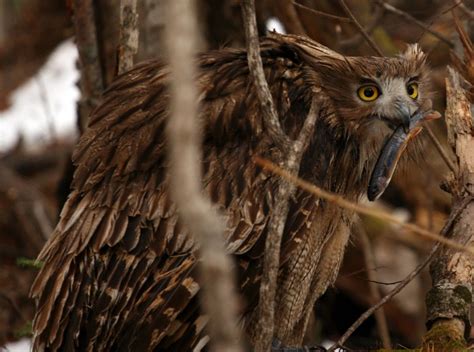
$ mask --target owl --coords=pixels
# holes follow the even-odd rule
[[[42,267],[30,291],[38,304],[33,324],[35,350],[40,351],[198,351],[205,348],[209,339],[206,333],[207,316],[201,311],[198,298],[200,290],[196,267],[199,260],[191,230],[183,225],[170,195],[165,127],[169,116],[169,71],[165,63],[157,60],[140,64],[118,77],[104,93],[101,103],[90,116],[89,126],[80,139],[73,154],[75,171],[70,194],[53,234],[39,255]],[[275,34],[261,39],[261,53],[265,73],[282,126],[287,135],[296,138],[316,94],[320,105],[314,132],[303,155],[299,177],[352,201],[365,200],[368,187],[370,198],[376,198],[386,185],[399,157],[400,141],[409,133],[429,104],[427,71],[424,53],[414,44],[398,57],[345,57],[305,37]],[[237,286],[243,302],[240,310],[241,324],[248,342],[252,344],[258,316],[259,286],[261,282],[265,242],[279,178],[261,169],[252,160],[255,155],[273,161],[278,148],[265,126],[253,82],[250,78],[246,51],[241,49],[222,49],[201,54],[197,59],[199,75],[196,81],[201,92],[199,116],[203,134],[202,187],[224,216],[227,251],[232,255],[238,275]],[[297,190],[291,201],[283,235],[276,301],[275,338],[287,346],[300,346],[315,302],[335,280],[349,236],[354,214],[302,190]],[[377,189],[371,193],[369,183]]]

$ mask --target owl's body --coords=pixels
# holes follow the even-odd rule
[[[204,347],[207,340],[205,328],[207,319],[199,310],[196,271],[197,258],[192,237],[179,221],[176,209],[169,197],[166,146],[164,131],[169,113],[167,83],[169,79],[166,66],[156,61],[142,64],[118,78],[105,93],[101,104],[91,116],[89,127],[81,138],[73,156],[76,168],[70,196],[62,211],[60,222],[39,257],[44,264],[32,289],[38,308],[33,327],[35,349],[59,350],[136,351],[154,350],[187,351]],[[380,81],[380,89],[389,81],[408,82],[416,76],[421,92],[424,58],[416,48],[412,48],[401,58],[345,58],[310,40],[295,36],[275,35],[263,40],[261,53],[268,82],[284,129],[292,137],[296,136],[308,112],[313,96],[317,95],[321,105],[313,136],[302,160],[300,177],[352,200],[358,200],[366,190],[369,176],[384,139],[391,130],[380,120],[400,119],[397,113],[384,111],[385,106],[358,100],[357,87],[369,80]],[[251,159],[256,155],[273,160],[277,149],[265,128],[253,85],[249,76],[245,51],[226,49],[201,55],[199,59],[200,116],[203,134],[203,187],[225,216],[227,248],[235,259],[239,278],[238,287],[243,297],[242,321],[249,340],[253,341],[265,240],[278,178],[259,169]],[[309,315],[316,300],[335,279],[349,235],[353,214],[298,189],[291,203],[284,232],[278,285],[275,336],[286,345],[301,344]],[[420,102],[407,100],[412,111]]]

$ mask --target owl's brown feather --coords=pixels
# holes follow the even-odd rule
[[[166,66],[156,60],[140,65],[119,77],[104,94],[102,103],[90,116],[90,124],[76,147],[73,158],[76,168],[70,196],[62,211],[60,221],[38,259],[45,262],[31,290],[38,307],[34,323],[34,347],[39,350],[127,350],[134,351],[157,350],[184,351],[206,344],[205,329],[207,318],[200,313],[197,297],[199,288],[193,239],[179,221],[176,208],[169,197],[165,129],[168,113],[168,74]],[[278,151],[265,129],[254,87],[249,77],[245,50],[226,49],[201,55],[198,60],[200,71],[197,81],[202,93],[200,97],[203,138],[203,187],[225,216],[227,228],[226,235],[228,250],[235,258],[239,275],[239,285],[245,305],[242,311],[243,323],[251,342],[256,316],[264,246],[268,222],[274,205],[273,195],[278,183],[277,177],[265,173],[251,161],[254,154],[271,160]],[[356,76],[351,65],[362,71],[384,66],[394,70],[407,59],[383,59],[360,68],[358,58],[347,59],[310,40],[295,36],[275,35],[263,40],[261,52],[268,82],[283,126],[290,136],[295,136],[308,112],[313,93],[321,95],[321,115],[316,122],[316,131],[303,158],[300,176],[323,187],[357,200],[365,188],[377,145],[363,149],[358,128],[365,123],[349,121],[345,106],[334,104],[335,79],[328,72],[338,66]],[[335,279],[348,238],[353,215],[298,189],[291,203],[283,238],[277,302],[276,337],[288,345],[301,343],[309,313],[316,300]],[[411,62],[406,71],[414,71],[419,65]],[[339,98],[343,101],[350,98],[342,93]]]

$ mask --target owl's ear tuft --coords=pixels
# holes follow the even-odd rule
[[[426,55],[418,44],[410,44],[405,51],[405,52],[400,55],[400,56],[408,61],[415,62],[419,64],[424,64],[426,60]]]

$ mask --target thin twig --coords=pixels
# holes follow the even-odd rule
[[[6,294],[2,292],[0,292],[0,298],[2,298],[12,307],[16,314],[20,317],[23,322],[28,322],[28,320],[24,315],[21,310],[11,297]]]
[[[268,129],[276,145],[283,151],[287,150],[290,144],[290,140],[285,134],[282,128],[276,111],[272,99],[271,93],[267,82],[266,82],[262,60],[260,55],[260,51],[257,26],[256,22],[255,5],[254,0],[242,0],[241,4],[246,37],[248,64],[250,73],[253,83],[256,87],[256,91],[261,108],[265,125]]]
[[[211,340],[211,350],[216,351],[242,351],[240,344],[240,332],[237,322],[238,301],[234,285],[235,279],[231,258],[226,254],[224,239],[224,227],[208,198],[203,195],[201,175],[201,146],[200,129],[198,123],[198,93],[195,83],[197,72],[194,59],[200,41],[194,1],[184,0],[167,1],[166,12],[165,38],[172,79],[170,83],[171,99],[171,114],[167,130],[169,140],[170,156],[171,193],[177,205],[184,224],[191,230],[198,244],[200,259],[199,263],[201,294],[203,309],[209,317],[208,330]],[[189,289],[194,290],[195,283],[191,282]]]
[[[376,6],[375,13],[371,17],[371,21],[364,30],[369,36],[379,24],[384,15],[384,9],[380,6]],[[364,38],[360,32],[352,37],[344,40],[341,40],[339,44],[342,47],[348,48],[349,47],[354,47],[360,44]]]
[[[466,7],[462,2],[463,1],[458,1],[460,2],[459,7],[462,11],[462,12],[468,16],[470,20],[474,20],[474,11],[471,10]]]
[[[120,9],[120,37],[118,55],[118,72],[119,74],[129,70],[133,67],[134,61],[134,57],[138,49],[138,35],[139,37],[138,27],[137,0],[121,0]]]
[[[369,317],[397,294],[405,287],[427,266],[434,256],[440,246],[440,243],[436,243],[433,247],[431,251],[425,260],[419,265],[399,284],[395,288],[382,298],[379,302],[368,309],[352,324],[340,338],[328,351],[335,351],[338,347],[343,345],[347,340],[363,322],[367,320]]]
[[[41,102],[44,109],[47,124],[50,135],[50,139],[54,142],[56,138],[56,135],[54,125],[54,117],[48,97],[48,92],[46,88],[40,73],[35,77],[36,84],[37,82]]]
[[[442,158],[451,171],[454,173],[456,172],[456,167],[447,154],[444,148],[433,132],[428,124],[425,124],[424,128],[425,127],[430,138],[432,142],[436,148]]]
[[[446,9],[441,12],[441,15],[443,15],[449,12],[450,12],[455,9],[455,8],[464,6],[462,2],[464,0],[460,0],[456,2],[454,2],[454,4],[450,6]]]
[[[406,223],[389,213],[384,211],[367,207],[347,200],[341,196],[324,190],[310,183],[299,178],[293,174],[281,168],[269,161],[258,157],[253,157],[256,164],[280,176],[293,183],[302,189],[319,197],[327,200],[339,206],[339,207],[353,211],[359,214],[367,215],[398,225],[403,228],[418,234],[426,239],[438,242],[454,249],[474,255],[474,248],[470,248],[422,228],[414,224]]]
[[[281,20],[283,24],[285,29],[290,33],[300,35],[307,36],[306,30],[300,20],[293,1],[289,0],[285,0],[283,1],[279,1],[275,2],[274,6],[274,10],[277,17]]]
[[[2,163],[0,163],[0,193],[4,193],[11,201],[12,206],[27,236],[24,240],[24,243],[28,243],[28,255],[35,256],[37,255],[52,232],[53,228],[52,216],[47,201],[44,196],[33,184],[29,183],[14,171]]]
[[[361,324],[371,316],[375,312],[402,290],[405,287],[427,266],[434,257],[441,245],[439,242],[435,244],[430,252],[423,262],[416,267],[406,278],[376,304],[368,309],[353,323],[341,337],[328,351],[335,351],[339,346],[343,346],[347,340]],[[462,213],[463,209],[470,203],[465,201],[461,206],[451,213],[449,218],[441,231],[441,236],[446,236],[449,232],[458,216]]]
[[[411,15],[389,4],[382,0],[376,0],[380,5],[384,7],[384,9],[394,14],[399,16],[407,21],[415,24],[427,32],[431,34],[435,37],[444,42],[452,48],[454,48],[454,44],[448,39],[441,34],[433,30],[427,25],[421,21],[418,20]]]
[[[346,4],[344,0],[339,0],[339,2],[347,16],[352,20],[352,22],[366,40],[370,46],[378,55],[382,57],[384,56],[381,50],[368,34],[352,13],[348,6]]]
[[[341,21],[339,22],[351,23],[352,21],[350,18],[344,17],[339,16],[320,11],[314,9],[301,4],[295,1],[292,2],[295,6],[305,10],[317,16],[325,17],[334,20]]]
[[[359,236],[364,254],[365,263],[367,270],[368,283],[373,304],[381,299],[381,294],[375,276],[375,272],[368,269],[376,266],[376,262],[374,254],[374,250],[370,240],[364,228],[361,224],[360,220],[355,223],[354,228]],[[385,349],[390,350],[391,348],[391,341],[384,309],[382,308],[375,312],[375,315],[377,326],[381,340]]]

